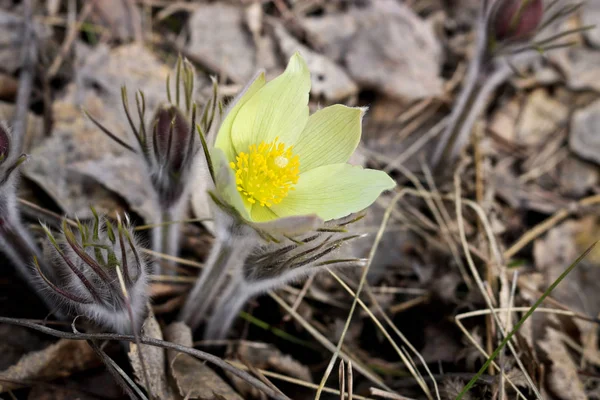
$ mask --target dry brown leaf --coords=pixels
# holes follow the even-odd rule
[[[146,387],[146,382],[139,354],[140,350],[142,352],[149,383],[149,391],[154,396],[162,400],[176,399],[168,383],[168,379],[166,367],[166,358],[164,349],[156,346],[142,345],[138,348],[137,344],[131,343],[128,355],[136,377],[136,381],[143,387]],[[149,309],[149,314],[143,325],[141,335],[162,340],[163,336],[160,326],[153,314]]]
[[[10,382],[51,380],[69,376],[74,373],[98,366],[100,362],[95,353],[85,341],[81,341],[62,339],[44,349],[26,354],[20,359],[18,363],[12,366],[0,373],[0,392],[16,389],[23,386],[15,383]]]
[[[548,327],[546,330],[546,337],[538,343],[541,349],[545,351],[552,364],[547,381],[552,392],[560,398],[566,400],[587,400],[587,396],[584,390],[583,384],[579,378],[577,366],[571,357],[565,345],[561,339],[562,333],[553,328]]]
[[[181,396],[187,399],[211,400],[219,398],[230,400],[242,400],[242,397],[233,390],[219,375],[203,362],[189,355],[170,350],[167,352],[171,374],[174,379]],[[193,347],[192,334],[190,328],[182,322],[170,324],[164,331],[166,340],[181,345],[189,347]]]

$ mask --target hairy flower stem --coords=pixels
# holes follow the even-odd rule
[[[244,285],[243,280],[233,276],[233,279],[220,296],[219,300],[215,305],[213,312],[207,324],[204,335],[204,340],[213,340],[224,339],[236,318],[243,307],[250,298],[256,294],[246,285]]]
[[[0,217],[0,245],[17,268],[19,273],[25,281],[31,284],[32,280],[31,277],[34,272],[33,265],[33,258],[41,259],[41,254],[33,239],[28,232],[19,221],[9,217]]]
[[[159,216],[155,226],[152,231],[152,237],[153,251],[171,256],[177,257],[179,253],[180,247],[181,228],[176,221],[180,221],[184,214],[184,207],[177,205],[162,212]],[[159,274],[160,270],[164,270],[167,274],[175,275],[175,261],[164,260],[160,263],[155,263],[153,274]],[[166,268],[160,269],[161,264],[166,266]]]
[[[239,272],[247,257],[253,249],[255,238],[252,231],[243,227],[235,227],[224,232],[216,238],[215,242],[201,274],[190,294],[180,314],[180,319],[186,322],[194,331],[200,324],[222,289],[230,272]]]

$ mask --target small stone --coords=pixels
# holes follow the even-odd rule
[[[289,58],[298,50],[304,58],[311,73],[311,95],[319,97],[323,97],[329,102],[333,103],[345,99],[355,94],[359,91],[357,86],[342,68],[328,58],[311,50],[299,42],[280,24],[274,24],[274,30],[275,36],[278,41],[281,51]]]
[[[583,196],[600,182],[600,169],[593,164],[582,160],[574,156],[570,156],[560,163],[558,167],[559,173],[559,180],[561,192],[573,197],[578,197]]]
[[[596,26],[592,29],[588,29],[584,34],[586,38],[590,43],[592,45],[597,48],[600,48],[600,29],[597,28],[598,22],[600,19],[600,2],[596,1],[587,1],[582,3],[581,9],[580,16],[583,26]]]
[[[558,66],[564,75],[569,89],[576,90],[593,90],[600,93],[600,81],[598,77],[600,73],[600,51],[595,50],[583,47],[576,46],[565,50],[555,52],[555,54],[549,53],[551,58]]]
[[[203,62],[212,69],[237,83],[245,83],[256,73],[255,46],[251,37],[247,32],[244,26],[244,12],[242,8],[224,4],[215,3],[210,5],[201,5],[191,16],[188,23],[188,27],[190,34],[190,39],[186,47],[189,53]]]
[[[600,101],[599,99],[586,107],[578,110],[573,115],[569,139],[569,144],[573,152],[583,158],[600,165],[600,135],[598,135],[598,126],[600,126]]]
[[[362,87],[373,89],[400,100],[415,100],[440,95],[443,91],[443,80],[439,75],[442,59],[442,50],[431,25],[421,19],[408,7],[395,1],[387,0],[379,0],[367,9],[354,9],[346,14],[335,14],[323,17],[313,17],[304,19],[303,24],[308,33],[308,40],[316,47],[323,48],[326,55],[335,60],[342,61],[346,67],[351,78]]]
[[[518,122],[516,131],[517,139],[521,144],[534,146],[543,144],[557,129],[558,126],[565,122],[568,116],[568,107],[551,97],[545,89],[537,89],[528,98],[520,118]]]

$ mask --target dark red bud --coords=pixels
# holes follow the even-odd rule
[[[4,127],[0,126],[0,162],[7,158],[10,148],[10,138]]]
[[[180,170],[185,159],[190,141],[190,135],[193,135],[189,122],[178,108],[172,105],[166,105],[159,108],[154,119],[155,128],[154,137],[154,143],[155,153],[161,160],[168,159],[167,163],[172,171],[176,172]]]
[[[494,37],[497,41],[512,40],[520,40],[529,38],[535,33],[543,18],[543,0],[498,0],[499,3],[493,17],[492,24]]]

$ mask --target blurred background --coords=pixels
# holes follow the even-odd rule
[[[515,324],[559,276],[600,237],[600,29],[600,1],[360,0],[188,0],[0,0],[0,117],[12,127],[29,159],[23,166],[19,206],[31,231],[40,233],[38,221],[65,216],[91,219],[90,205],[110,216],[126,211],[140,227],[153,219],[149,192],[130,153],[107,138],[81,111],[86,110],[122,138],[128,137],[128,123],[120,101],[122,84],[132,93],[143,90],[149,112],[166,100],[165,78],[173,73],[179,54],[196,68],[195,100],[202,105],[212,96],[214,77],[226,104],[262,68],[270,80],[282,72],[291,54],[300,50],[312,74],[311,111],[335,103],[370,107],[363,124],[363,140],[351,162],[386,171],[397,180],[402,197],[394,204],[390,193],[380,198],[353,229],[370,234],[343,249],[353,256],[368,257],[386,210],[391,213],[370,264],[368,280],[341,349],[345,371],[334,369],[322,398],[338,399],[351,384],[355,399],[455,399]],[[600,399],[600,355],[597,324],[600,311],[600,253],[596,248],[572,270],[514,336],[512,349],[505,348],[464,398]],[[312,399],[340,337],[362,272],[345,270],[336,275],[325,272],[249,302],[226,341],[193,343],[199,349],[240,364],[294,399]],[[13,325],[0,324],[0,399],[127,399],[87,342],[58,339]],[[244,381],[201,362],[178,364],[158,358],[154,377],[181,389],[159,399],[258,399],[266,397]],[[14,273],[9,261],[0,256],[0,316],[44,320],[50,312]],[[172,321],[199,270],[181,263],[179,279],[155,277],[152,281],[153,308],[159,322]],[[212,243],[211,225],[181,223],[184,262],[202,263]],[[135,376],[125,351],[114,341],[105,350],[126,375]],[[202,196],[192,194],[189,219],[208,216]],[[526,7],[543,4],[539,19]]]

